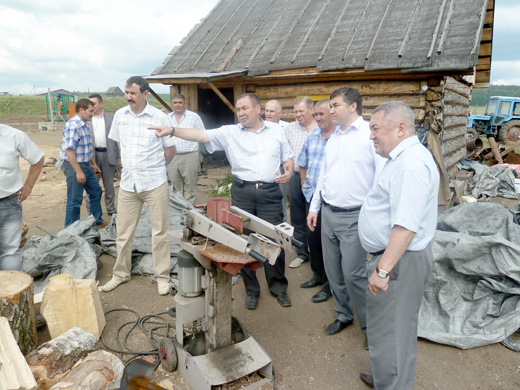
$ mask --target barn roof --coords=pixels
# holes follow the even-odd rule
[[[169,54],[162,65],[152,73],[157,79],[168,76],[175,78],[183,77],[214,76],[242,72],[250,77],[264,75],[279,70],[313,67],[318,71],[325,71],[354,68],[361,68],[366,71],[387,70],[399,70],[403,72],[429,72],[467,70],[477,66],[488,0],[221,0],[205,18]]]

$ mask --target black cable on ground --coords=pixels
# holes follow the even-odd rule
[[[118,327],[114,338],[117,348],[109,345],[106,341],[104,336],[105,332],[102,333],[101,340],[105,348],[111,352],[118,353],[120,358],[126,366],[131,361],[144,355],[154,355],[159,356],[159,338],[171,338],[170,331],[175,329],[175,325],[171,324],[163,315],[172,314],[168,311],[141,317],[135,310],[119,308],[110,310],[105,313],[105,318],[109,313],[118,312],[125,312],[132,313],[135,317],[135,320],[126,322]],[[144,351],[135,350],[128,346],[127,342],[132,333],[137,330],[145,335],[151,345],[152,349]],[[160,359],[156,359],[155,368],[160,364]],[[125,360],[123,355],[133,355]],[[129,327],[129,329],[123,332],[124,329]]]

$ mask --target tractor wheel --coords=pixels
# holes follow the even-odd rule
[[[502,125],[500,132],[500,136],[499,137],[502,142],[507,143],[514,143],[520,140],[520,120],[512,120]]]
[[[478,138],[479,136],[477,131],[473,128],[467,128],[466,139],[468,141],[474,140]]]
[[[172,341],[168,338],[164,338],[160,340],[159,347],[159,356],[161,360],[161,363],[164,369],[169,372],[172,372],[176,370],[178,362],[178,359],[175,347]]]

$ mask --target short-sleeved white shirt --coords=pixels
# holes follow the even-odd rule
[[[121,149],[122,171],[120,187],[126,191],[138,192],[149,191],[158,187],[167,181],[166,161],[164,156],[165,148],[175,146],[175,137],[157,138],[155,131],[147,129],[152,126],[173,126],[171,117],[147,103],[146,107],[139,115],[135,115],[128,105],[116,111],[108,138],[120,143]]]
[[[217,129],[207,131],[211,143],[206,144],[206,150],[210,153],[217,151],[225,151],[227,157],[232,169],[232,174],[242,180],[249,181],[259,181],[273,183],[280,175],[280,165],[293,157],[293,153],[284,133],[278,124],[271,122],[263,121],[263,127],[255,133],[239,124],[223,126]]]
[[[0,124],[0,198],[4,198],[13,194],[20,190],[24,186],[23,179],[19,165],[19,155],[32,165],[39,162],[44,154],[32,140],[23,132],[7,125]]]

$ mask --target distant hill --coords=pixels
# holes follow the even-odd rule
[[[473,90],[470,106],[486,106],[489,97],[494,96],[501,96],[520,97],[520,85],[492,85],[486,89],[477,90]]]

